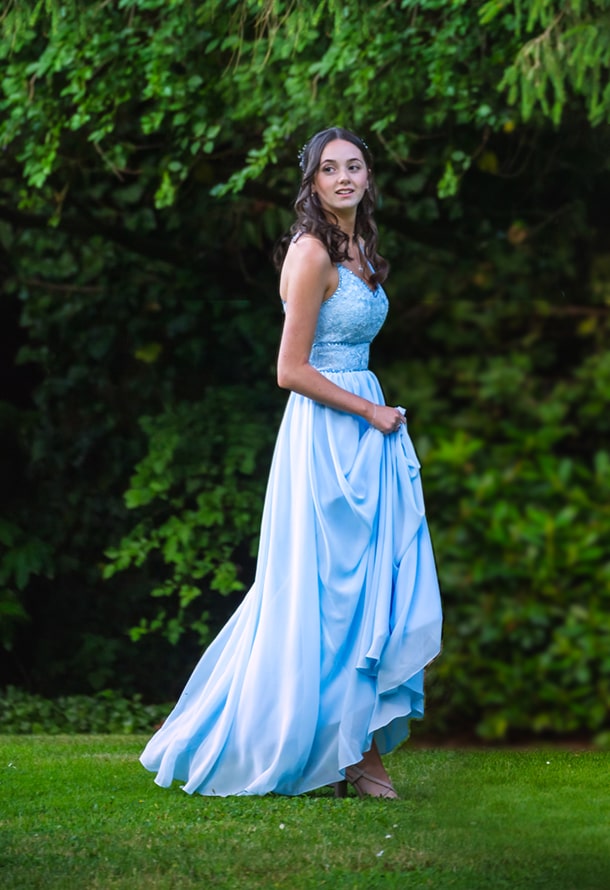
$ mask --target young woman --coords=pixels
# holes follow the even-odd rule
[[[342,796],[348,781],[360,796],[397,797],[380,758],[408,736],[409,719],[423,716],[423,672],[440,649],[441,613],[439,590],[424,509],[417,458],[406,430],[404,408],[386,406],[378,380],[368,369],[369,345],[385,320],[388,304],[382,285],[388,265],[377,252],[377,231],[373,217],[376,192],[368,147],[352,132],[334,127],[314,135],[301,154],[302,182],[295,206],[298,218],[277,251],[285,319],[278,360],[278,384],[291,391],[277,440],[264,507],[255,582],[240,607],[201,658],[171,715],[145,748],[141,761],[163,787],[181,779],[185,791],[211,795],[282,793],[294,795],[331,783]]]

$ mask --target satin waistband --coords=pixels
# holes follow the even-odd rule
[[[369,353],[369,342],[355,344],[342,342],[321,342],[313,345],[309,361],[312,366],[321,371],[359,371],[368,369]]]

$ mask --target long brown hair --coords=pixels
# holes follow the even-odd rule
[[[378,232],[373,215],[377,194],[373,176],[373,160],[367,145],[355,133],[340,127],[332,127],[316,133],[304,147],[300,155],[300,165],[303,172],[300,188],[294,205],[297,217],[290,229],[279,241],[274,252],[275,267],[280,270],[292,238],[299,233],[307,233],[315,236],[324,244],[333,263],[339,263],[350,259],[349,248],[349,237],[340,229],[337,219],[329,219],[312,187],[314,178],[319,169],[322,153],[329,142],[336,140],[348,141],[358,148],[362,155],[369,172],[369,185],[357,209],[354,236],[362,239],[364,256],[374,268],[370,281],[374,285],[381,283],[386,279],[390,264],[377,252]]]

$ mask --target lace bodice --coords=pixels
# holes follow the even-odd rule
[[[363,280],[339,263],[338,268],[339,280],[338,287],[332,296],[322,303],[310,356],[310,364],[320,371],[354,371],[367,369],[370,344],[382,326],[388,311],[388,299],[383,289],[379,284],[373,292]]]

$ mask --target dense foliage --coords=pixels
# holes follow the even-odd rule
[[[446,608],[445,652],[429,674],[434,720],[448,730],[475,725],[484,737],[499,738],[514,730],[541,732],[601,731],[607,725],[610,690],[609,423],[610,384],[608,254],[610,24],[608,4],[599,0],[512,2],[398,2],[241,0],[80,2],[7,3],[2,20],[0,118],[0,234],[6,374],[0,421],[9,446],[0,529],[0,621],[5,665],[14,681],[48,693],[115,686],[163,699],[176,693],[199,645],[207,641],[251,580],[262,493],[283,397],[273,386],[273,361],[282,321],[269,256],[273,243],[290,222],[298,148],[312,131],[333,122],[363,133],[377,159],[383,253],[391,260],[391,319],[375,346],[373,360],[390,398],[406,405],[420,456]]]
[[[8,687],[0,696],[0,726],[3,734],[70,734],[83,733],[131,735],[137,733],[149,733],[164,720],[169,706],[144,704],[138,694],[127,699],[107,689],[94,695],[82,695],[60,696],[55,699],[46,699],[40,696],[27,693],[14,687]]]

